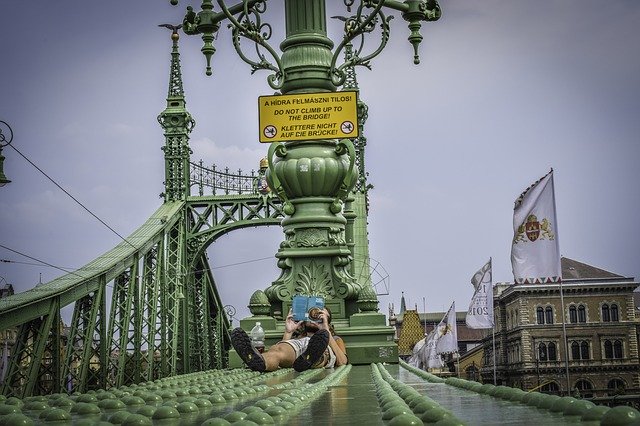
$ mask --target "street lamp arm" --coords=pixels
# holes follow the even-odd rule
[[[384,6],[398,11],[403,13],[408,11],[409,10],[409,6],[406,2],[402,2],[394,0],[372,0],[371,3],[376,4],[384,5]]]
[[[340,87],[344,82],[346,78],[345,68],[356,66],[364,66],[371,70],[370,61],[381,53],[386,46],[390,35],[390,27],[389,22],[394,16],[385,17],[382,11],[383,3],[379,2],[371,12],[365,15],[363,13],[365,5],[361,2],[355,15],[345,19],[345,34],[343,40],[338,46],[333,54],[330,70],[333,84]],[[361,55],[364,45],[364,38],[365,34],[373,32],[378,21],[380,22],[381,36],[380,44],[372,53],[362,56]],[[336,67],[337,60],[343,49],[354,40],[357,36],[361,36],[361,41],[359,47],[355,49],[351,57],[340,66]],[[339,17],[335,18],[344,19]]]
[[[276,90],[282,87],[284,81],[281,61],[277,53],[266,41],[271,37],[272,32],[271,25],[261,22],[260,15],[266,11],[266,0],[246,0],[228,7],[223,0],[216,0],[222,12],[214,12],[212,0],[203,0],[200,11],[196,13],[191,6],[188,6],[183,22],[183,31],[188,35],[194,35],[201,34],[203,42],[202,52],[206,59],[206,75],[212,75],[211,59],[216,50],[213,44],[216,34],[223,20],[227,19],[232,30],[232,37],[234,48],[244,62],[250,65],[253,73],[261,68],[275,72],[267,78],[269,85]],[[255,43],[258,60],[250,59],[242,50],[239,37],[247,38]],[[263,47],[275,60],[276,65],[272,64],[261,51],[259,46]],[[177,4],[177,0],[170,3]]]
[[[232,27],[232,39],[235,50],[241,59],[246,63],[251,66],[252,74],[261,68],[275,72],[267,78],[268,84],[275,90],[280,89],[284,82],[284,78],[283,67],[279,56],[275,50],[269,45],[267,41],[272,36],[272,28],[270,24],[261,22],[260,14],[266,12],[266,2],[262,1],[245,1],[243,10],[239,14],[239,19],[236,19],[230,9],[226,7],[223,0],[217,0],[222,12],[229,20],[229,26]],[[246,55],[242,49],[240,41],[240,37],[246,38],[254,42],[258,61],[253,60]],[[277,65],[273,65],[260,50],[259,46],[263,47],[274,59]],[[252,15],[255,20],[250,20]],[[248,5],[252,2],[252,6]]]
[[[414,63],[419,64],[420,60],[418,52],[418,48],[423,38],[420,33],[421,21],[434,21],[439,19],[441,15],[441,10],[436,0],[406,0],[402,2],[395,0],[371,0],[360,2],[356,14],[348,18],[334,17],[345,21],[345,32],[343,40],[338,46],[333,54],[330,70],[332,82],[337,86],[342,85],[346,78],[345,68],[356,66],[364,66],[370,69],[370,61],[381,53],[388,43],[390,32],[389,22],[394,16],[384,17],[383,7],[401,12],[403,19],[408,22],[410,33],[408,40],[414,48]],[[367,55],[362,56],[362,48],[364,44],[364,35],[373,31],[379,20],[381,32],[380,44],[373,52]],[[359,36],[363,39],[359,48],[354,49],[353,55],[340,66],[335,65],[342,50]],[[349,11],[355,0],[344,0]]]

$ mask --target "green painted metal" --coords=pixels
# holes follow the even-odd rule
[[[377,299],[367,275],[358,275],[358,261],[368,269],[368,238],[366,233],[367,185],[364,161],[366,106],[360,102],[359,137],[354,140],[274,143],[269,150],[267,176],[274,193],[259,193],[257,183],[267,168],[249,176],[206,168],[189,162],[189,135],[196,123],[186,109],[180,66],[177,28],[170,25],[172,45],[167,105],[157,118],[164,131],[165,184],[164,203],[144,224],[113,249],[77,270],[23,293],[0,300],[0,330],[18,326],[18,336],[2,391],[6,395],[26,396],[59,391],[81,392],[154,380],[175,375],[228,366],[228,323],[204,250],[221,235],[249,226],[282,224],[286,238],[276,256],[282,273],[264,293],[270,305],[268,313],[285,312],[292,293],[311,292],[326,295],[340,333],[348,339],[348,348],[352,362],[395,361],[398,354],[383,316],[377,312]],[[411,31],[410,40],[417,52],[419,23],[439,18],[437,2],[420,0],[361,2],[353,15],[345,19],[345,38],[336,46],[327,36],[324,0],[285,0],[286,39],[280,44],[281,56],[269,45],[269,25],[261,21],[267,1],[250,0],[228,7],[220,0],[218,13],[210,0],[203,0],[200,12],[188,11],[183,23],[185,33],[202,35],[209,72],[216,33],[225,19],[230,23],[234,48],[253,70],[269,70],[268,84],[283,93],[329,92],[356,86],[354,66],[366,66],[386,45],[389,35],[389,19],[382,11],[387,7],[401,12]],[[352,40],[368,35],[377,26],[383,37],[370,54],[352,47]],[[60,331],[60,309],[74,304],[74,313],[68,334]],[[257,60],[245,55],[240,40],[248,40],[259,47]],[[281,323],[270,317],[268,339],[280,334]],[[211,187],[213,195],[204,196],[204,187]],[[338,58],[345,53],[345,63],[338,65]],[[200,195],[189,195],[194,187]]]
[[[171,38],[173,42],[167,104],[166,108],[158,117],[158,121],[164,130],[166,143],[163,149],[165,157],[165,191],[163,195],[165,201],[184,200],[189,193],[189,163],[190,149],[188,144],[189,136],[195,125],[195,121],[187,111],[182,82],[178,44],[179,36],[174,26]]]
[[[224,233],[250,226],[276,225],[282,215],[278,201],[258,194],[231,195],[231,206],[228,196],[193,197],[187,202],[167,202],[156,211],[147,222],[126,239],[137,247],[124,242],[73,273],[41,285],[34,289],[0,300],[0,323],[3,329],[18,326],[18,342],[13,349],[7,381],[3,385],[2,391],[4,395],[25,396],[45,391],[24,388],[27,383],[42,383],[40,379],[30,380],[30,374],[44,375],[44,370],[37,370],[38,362],[34,342],[64,349],[52,391],[84,391],[161,378],[182,373],[184,368],[196,371],[227,366],[228,334],[229,324],[212,275],[202,251],[195,250],[191,271],[180,267],[180,252],[187,252],[184,213],[188,204],[208,207],[210,224],[190,222],[194,241],[213,241]],[[59,340],[59,327],[50,327],[47,333],[42,324],[50,314],[72,303],[75,307],[66,344],[52,343]],[[189,338],[187,344],[198,348],[185,367],[181,364],[183,338]],[[191,316],[197,332],[182,333],[179,325],[186,315]],[[110,314],[106,313],[107,291],[112,286]],[[182,302],[181,295],[191,294],[192,302]],[[194,271],[199,271],[197,279],[186,280]],[[138,276],[138,270],[142,271],[140,281],[132,280],[131,276]],[[123,348],[131,355],[117,356]],[[59,316],[52,321],[59,325]],[[194,291],[185,291],[193,285]]]
[[[514,425],[545,424],[563,425],[568,424],[603,425],[636,424],[640,416],[639,410],[626,406],[610,408],[570,397],[555,397],[500,387],[492,387],[490,392],[482,393],[473,389],[481,384],[455,378],[435,382],[421,370],[413,370],[405,364],[384,365],[378,363],[365,366],[344,366],[334,369],[317,369],[295,374],[290,368],[263,374],[241,369],[212,370],[159,379],[145,383],[88,393],[78,393],[69,398],[60,394],[19,399],[11,398],[0,402],[1,424],[101,424],[100,420],[113,424],[209,425],[236,422],[259,424],[299,425],[352,424],[382,425],[423,424],[460,425],[464,424],[481,425],[510,424]],[[525,397],[511,398],[520,391]]]
[[[371,285],[366,218],[368,185],[364,168],[364,148],[366,141],[362,133],[367,114],[366,104],[359,103],[359,136],[355,141],[330,139],[309,141],[292,141],[271,144],[267,156],[269,185],[282,201],[285,216],[281,223],[285,237],[276,255],[281,274],[264,292],[270,305],[269,314],[281,320],[294,294],[313,294],[323,296],[342,332],[354,336],[348,348],[351,361],[357,363],[375,360],[397,360],[397,350],[391,342],[393,331],[385,324],[384,315],[378,313],[378,300]],[[327,37],[325,0],[284,0],[285,39],[278,45],[283,52],[279,56],[269,43],[271,33],[269,24],[261,22],[268,1],[249,1],[230,7],[222,0],[216,1],[222,12],[216,12],[211,0],[203,0],[200,11],[196,13],[190,6],[183,21],[185,34],[202,36],[208,76],[212,73],[211,62],[215,49],[213,42],[222,20],[227,19],[232,30],[233,45],[238,54],[253,70],[269,70],[268,84],[282,94],[294,94],[335,91],[341,86],[357,89],[354,66],[368,66],[386,45],[390,35],[389,18],[384,13],[385,8],[400,11],[410,30],[409,41],[414,47],[414,63],[419,63],[418,47],[422,39],[420,32],[421,22],[438,20],[441,12],[436,1],[408,0],[403,2],[386,0],[359,2],[353,15],[343,18],[345,25],[344,37],[337,46]],[[378,26],[381,34],[379,44],[370,52],[363,52],[363,42],[354,50],[352,41],[371,33]],[[253,42],[258,53],[256,60],[246,55],[240,42],[244,39]],[[278,339],[281,332],[275,322],[267,321],[267,341]],[[241,322],[241,327],[248,328],[256,321],[255,316]],[[364,280],[358,276],[356,268],[365,269]],[[336,63],[344,51],[345,61],[340,66]],[[346,0],[348,12],[356,1]],[[208,214],[203,210],[196,222]],[[355,187],[355,196],[349,195]],[[206,247],[206,240],[199,245]]]

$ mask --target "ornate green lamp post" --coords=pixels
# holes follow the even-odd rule
[[[343,207],[349,193],[359,179],[355,147],[350,139],[288,140],[271,144],[269,149],[267,177],[270,186],[283,202],[286,216],[282,222],[285,237],[276,256],[282,273],[264,292],[260,291],[251,300],[253,315],[286,316],[292,296],[296,294],[311,294],[324,296],[339,324],[346,328],[342,334],[357,333],[356,328],[385,328],[384,315],[378,313],[376,294],[370,284],[358,282],[353,276],[350,234],[347,225],[354,212]],[[203,41],[202,52],[206,59],[206,75],[212,75],[211,61],[215,50],[213,42],[223,20],[227,20],[232,32],[233,45],[241,59],[251,66],[252,72],[259,70],[271,71],[267,79],[270,87],[283,95],[334,92],[344,84],[349,70],[356,66],[370,67],[370,61],[384,49],[389,37],[391,16],[384,15],[387,8],[396,11],[407,21],[410,32],[408,39],[414,49],[414,63],[419,63],[418,47],[422,39],[420,29],[422,21],[436,21],[442,15],[436,0],[362,0],[355,6],[356,0],[343,0],[350,17],[340,17],[345,23],[344,37],[337,46],[327,36],[325,0],[284,0],[286,38],[280,43],[281,55],[269,44],[273,27],[261,20],[269,2],[265,0],[246,0],[228,7],[224,0],[217,0],[220,11],[215,11],[212,0],[203,0],[198,13],[189,6],[182,24],[185,34],[200,35]],[[360,353],[349,346],[350,359],[366,362],[397,359],[397,351],[380,351],[368,357],[364,348]],[[364,41],[368,34],[380,31],[379,45],[365,52]],[[241,44],[248,39],[255,47],[253,55],[246,54]],[[346,49],[350,50],[344,63],[338,64]],[[273,319],[273,339],[279,337]],[[382,334],[394,334],[387,326]],[[250,328],[251,323],[240,323],[245,328]],[[381,340],[392,340],[382,335]],[[263,325],[270,325],[261,318]]]

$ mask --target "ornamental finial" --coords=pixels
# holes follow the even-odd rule
[[[171,35],[172,40],[176,40],[176,42],[179,38],[178,30],[182,28],[182,24],[177,25],[167,24],[160,24],[158,26],[160,27],[164,27],[172,30],[172,37]]]

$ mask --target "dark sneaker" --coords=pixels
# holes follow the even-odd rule
[[[330,336],[328,330],[318,330],[309,340],[306,351],[299,356],[293,363],[293,368],[299,372],[304,371],[312,367],[323,355],[328,345]]]
[[[247,334],[243,329],[238,327],[231,331],[231,342],[238,355],[251,370],[261,372],[265,372],[266,366],[263,358],[259,352],[255,350],[251,344],[251,340]]]

